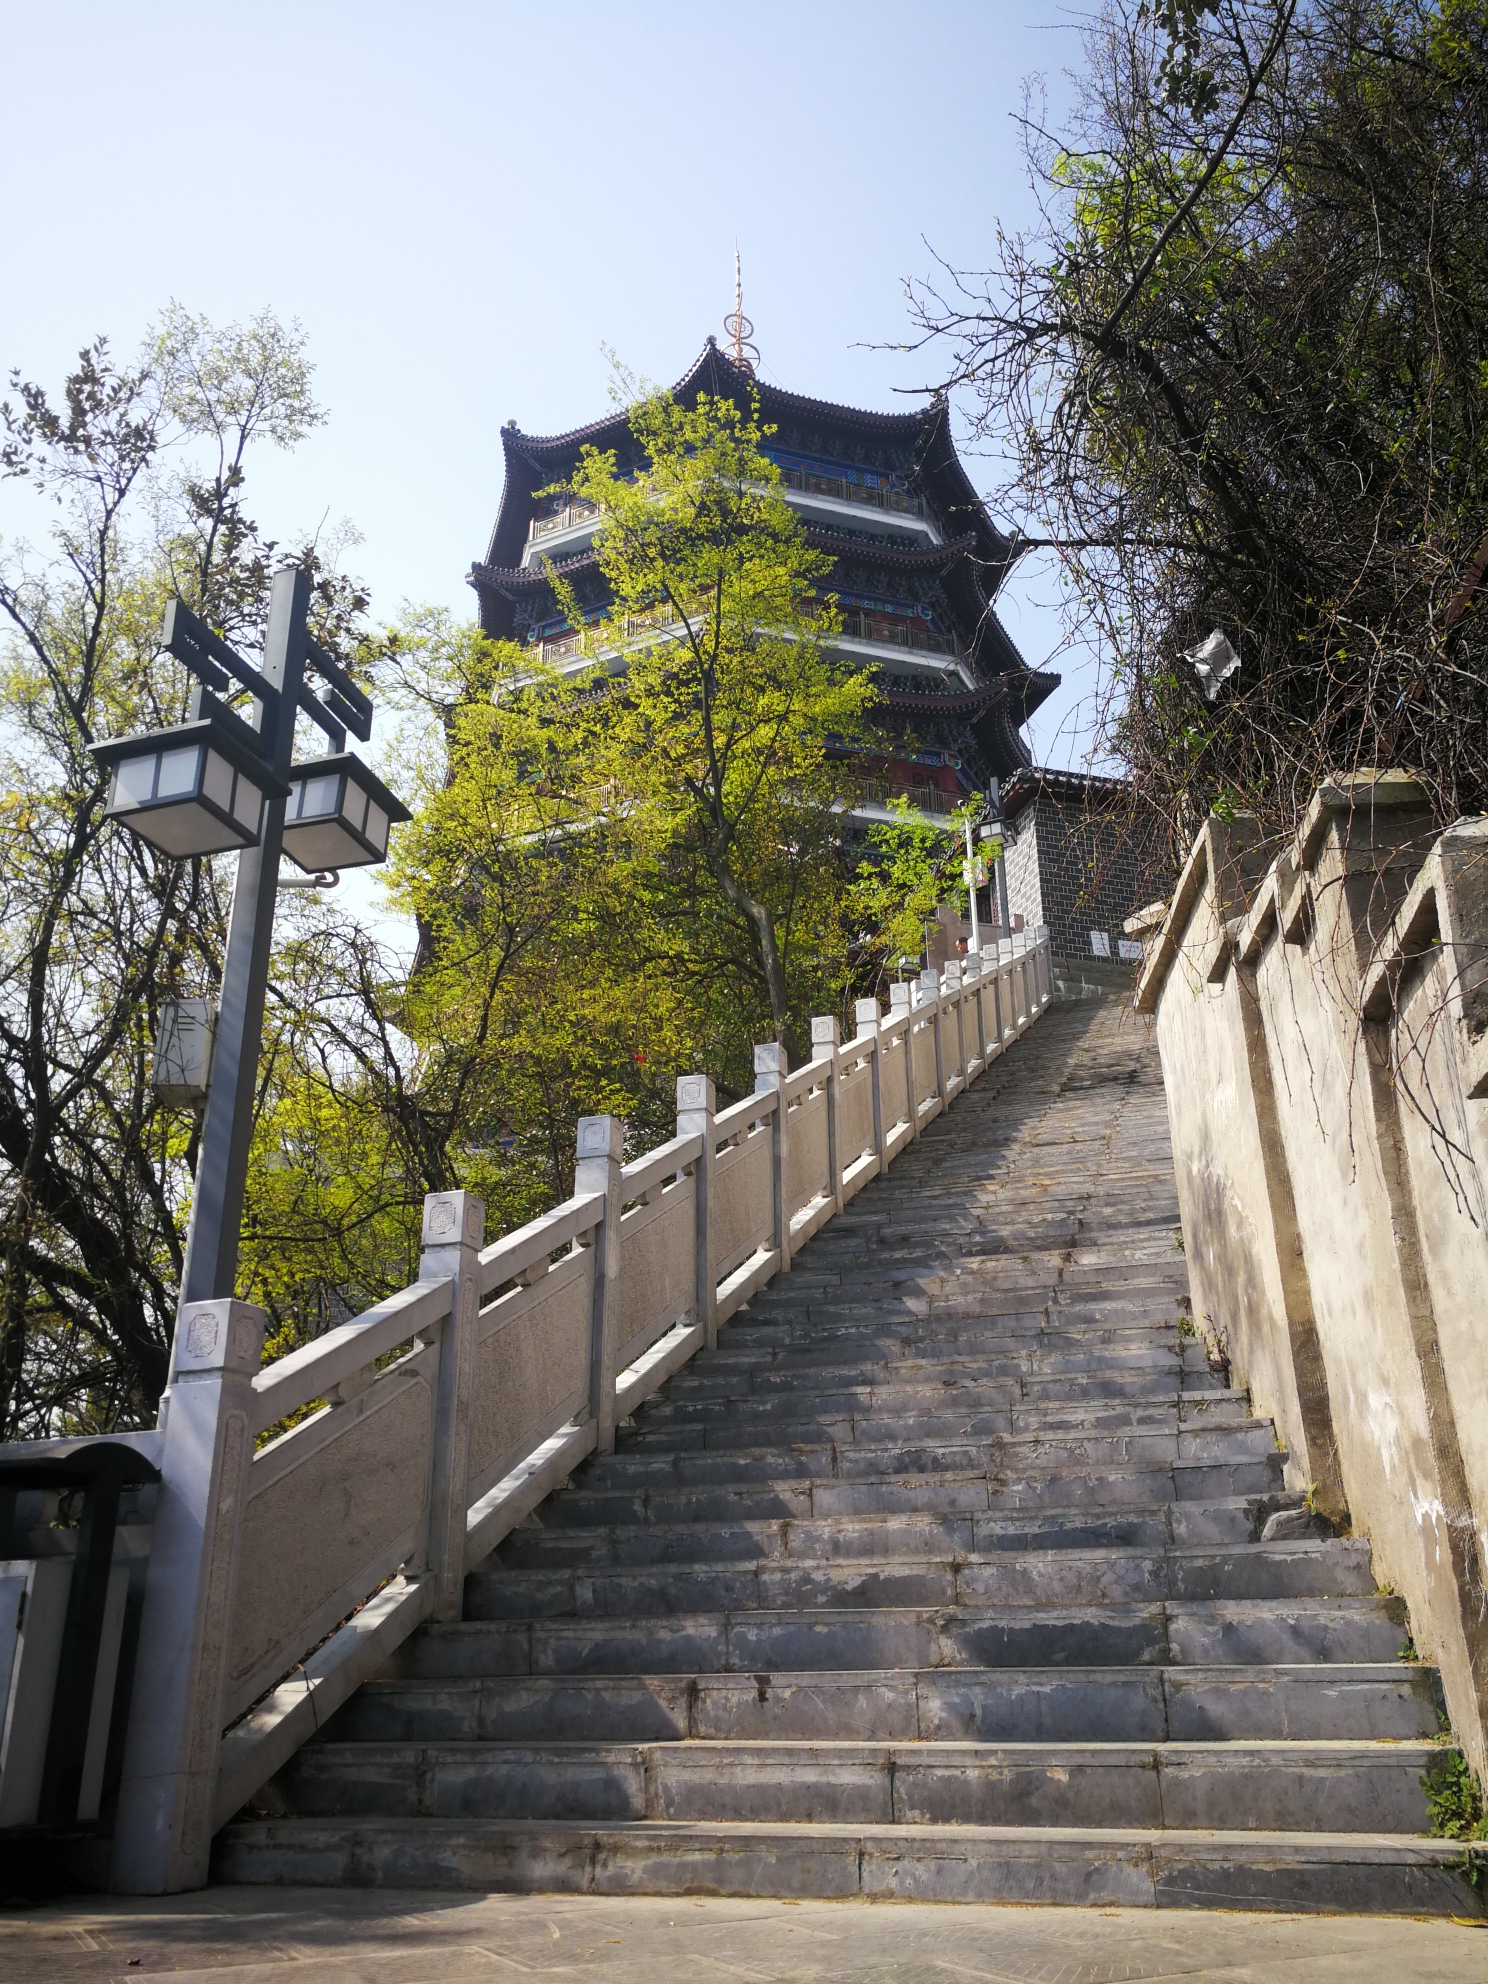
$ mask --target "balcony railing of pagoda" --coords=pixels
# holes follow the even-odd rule
[[[681,616],[669,602],[646,611],[626,616],[623,623],[623,638],[628,641],[639,641],[648,636],[680,624]],[[544,639],[541,644],[544,661],[551,665],[561,663],[584,653],[586,637],[593,636],[594,628],[564,631]],[[596,660],[608,657],[620,651],[612,645],[590,649],[591,658]]]
[[[953,638],[917,623],[895,624],[855,611],[843,612],[840,638],[895,652],[933,655],[964,663],[965,655]],[[626,640],[638,640],[680,624],[680,615],[669,602],[642,613],[625,616],[623,633]],[[545,638],[541,644],[543,659],[551,665],[567,661],[584,652],[585,630],[567,630]]]
[[[782,484],[786,489],[908,516],[925,517],[924,500],[908,491],[890,487],[860,484],[846,479],[794,469],[784,469],[782,473]]]
[[[913,624],[902,625],[880,620],[853,610],[842,612],[841,632],[843,637],[904,651],[929,653],[961,659],[962,653],[953,637],[939,633],[929,627]]]
[[[541,650],[544,661],[550,664],[560,663],[583,653],[584,635],[582,631],[571,631],[542,640]]]
[[[905,800],[920,813],[937,817],[948,817],[962,803],[965,795],[930,786],[905,787],[901,782],[871,775],[854,778],[859,803],[887,808],[893,800]]]
[[[574,526],[595,519],[599,514],[598,506],[588,501],[575,499],[562,508],[547,515],[534,518],[529,527],[529,542],[533,543],[558,534]]]

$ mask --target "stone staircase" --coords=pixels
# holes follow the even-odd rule
[[[1367,1543],[1321,1535],[1283,1479],[1276,1439],[1190,1334],[1161,1079],[1142,1028],[1113,1001],[1057,1007],[882,1179],[871,1184],[705,1352],[468,1580],[464,1622],[424,1628],[217,1841],[222,1879],[459,1888],[1478,1912],[1454,1844],[1428,1838],[1422,1774],[1444,1751],[1435,1671],[1401,1657],[1410,1637],[1401,1602],[1375,1590]]]

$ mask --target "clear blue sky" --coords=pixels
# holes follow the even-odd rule
[[[265,308],[304,322],[330,424],[289,457],[258,462],[252,509],[273,536],[349,517],[365,537],[347,562],[372,584],[375,611],[391,616],[404,598],[474,610],[463,573],[484,548],[501,489],[498,429],[508,416],[533,433],[579,425],[607,408],[606,344],[646,378],[670,384],[729,309],[736,242],[767,378],[795,390],[872,408],[935,376],[937,359],[870,349],[907,335],[903,279],[929,269],[932,251],[972,268],[991,261],[997,224],[1021,226],[1031,213],[1014,122],[1025,75],[1043,73],[1057,101],[1078,55],[1075,10],[1051,0],[771,0],[727,8],[648,0],[333,4],[333,0],[12,0],[5,10],[0,364],[57,386],[78,346],[101,330],[126,353],[169,298],[221,322]],[[1044,575],[1005,592],[1000,610],[1030,663],[1043,664],[1058,640]],[[1031,740],[1039,762],[1074,763],[1074,680],[1037,718]]]

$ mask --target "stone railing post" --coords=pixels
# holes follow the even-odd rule
[[[842,1210],[841,1173],[838,1132],[839,1074],[837,1059],[840,1036],[839,1024],[835,1016],[812,1016],[811,1023],[812,1061],[828,1063],[826,1087],[828,1170],[830,1193],[837,1214]]]
[[[443,1622],[459,1621],[463,1611],[464,1556],[469,1474],[469,1446],[474,1383],[476,1321],[481,1304],[479,1253],[484,1240],[485,1203],[469,1192],[451,1191],[425,1196],[418,1281],[451,1279],[451,1307],[440,1334],[428,1543],[428,1569],[435,1582],[434,1619]]]
[[[934,1008],[932,1021],[935,1061],[935,1087],[943,1109],[948,1106],[943,1029],[944,1002],[941,997],[939,976],[932,966],[921,972],[920,981],[922,1003],[932,1003]]]
[[[985,1035],[982,1005],[983,981],[983,968],[981,956],[971,952],[963,963],[963,1012],[969,1016],[963,1027],[963,1045],[966,1037],[965,1025],[969,1024],[972,1032],[973,1044],[969,1058],[985,1064]]]
[[[776,1041],[754,1046],[755,1093],[777,1091],[777,1103],[772,1122],[772,1175],[774,1242],[779,1257],[777,1272],[787,1272],[790,1266],[790,1229],[788,1199],[788,1145],[785,1100],[783,1086],[787,1070],[785,1047]]]
[[[876,1040],[881,1024],[880,1009],[875,997],[856,1000],[854,1012],[857,1039],[862,1039],[871,1034],[875,1037],[875,1048],[870,1062],[873,1133],[880,1174],[887,1168],[887,1155],[881,1073],[881,1051]]]
[[[1001,975],[999,966],[1000,940],[990,940],[983,948],[984,971],[990,986],[992,1005],[992,1021],[998,1052],[1003,1048],[1005,1036],[1004,1008]],[[986,1043],[985,1032],[987,1016],[985,1006],[983,1012],[984,1036],[984,1052]]]
[[[613,1452],[615,1441],[616,1356],[620,1323],[620,1221],[622,1208],[620,1174],[625,1125],[619,1117],[606,1115],[580,1118],[577,1128],[577,1158],[575,1172],[575,1196],[597,1192],[605,1196],[605,1212],[593,1240],[595,1255],[591,1321],[590,1410],[596,1426],[596,1450],[601,1453]]]
[[[198,1888],[207,1882],[214,1792],[222,1739],[223,1676],[228,1656],[243,1509],[253,1452],[252,1380],[260,1365],[266,1316],[252,1305],[231,1298],[183,1304],[177,1320],[173,1378],[164,1408],[161,1471],[138,1646],[115,1834],[111,1885],[119,1892],[159,1894]]]
[[[695,1203],[695,1321],[704,1328],[708,1347],[716,1346],[718,1335],[716,1285],[711,1238],[711,1221],[716,1155],[714,1144],[715,1084],[704,1074],[678,1076],[676,1087],[678,1137],[696,1134],[702,1137],[702,1149],[694,1167]]]
[[[911,1138],[916,1140],[920,1134],[912,1016],[915,1008],[915,993],[917,989],[912,983],[896,983],[890,987],[890,1020],[902,1012],[910,1016],[903,1038],[909,1123]]]
[[[967,1062],[964,1023],[964,1000],[962,967],[959,959],[946,962],[942,982],[943,996],[954,1003],[954,1026],[947,1025],[947,1031],[952,1036],[946,1043],[948,1062],[954,1057],[954,1066],[949,1069],[947,1079],[953,1074],[959,1076],[963,1087],[966,1079]]]

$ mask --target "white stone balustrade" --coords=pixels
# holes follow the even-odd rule
[[[615,1427],[705,1343],[1040,1014],[1053,997],[1047,931],[1040,928],[895,991],[889,1014],[860,1000],[853,1040],[840,1042],[834,1018],[812,1021],[812,1057],[792,1072],[777,1044],[756,1048],[756,1091],[720,1112],[707,1076],[679,1078],[677,1137],[625,1165],[619,1119],[582,1119],[572,1199],[515,1232],[483,1246],[483,1206],[463,1191],[427,1198],[419,1280],[349,1323],[255,1373],[177,1371],[154,1443],[164,1471],[120,1808],[113,1883],[136,1892],[172,1891],[204,1882],[211,1836],[426,1618],[458,1618],[463,1577],[591,1452],[613,1446]],[[234,1303],[236,1337],[259,1339],[263,1317]],[[310,1405],[317,1407],[247,1457],[245,1444]]]

